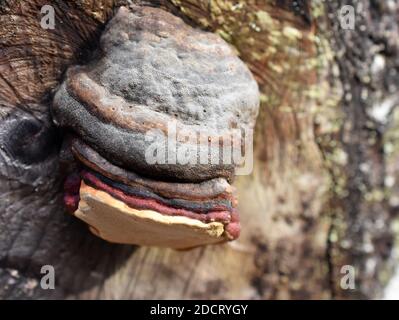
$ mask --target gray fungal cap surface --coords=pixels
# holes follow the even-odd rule
[[[99,51],[95,60],[84,66],[69,67],[66,78],[55,95],[52,112],[56,123],[71,130],[79,137],[116,165],[153,177],[186,181],[201,181],[217,177],[231,178],[234,173],[234,164],[222,162],[222,152],[218,152],[219,163],[205,163],[199,160],[201,152],[215,148],[220,149],[221,140],[237,129],[253,130],[259,106],[258,86],[247,67],[236,55],[230,46],[217,35],[191,27],[175,16],[160,9],[145,7],[135,7],[131,10],[121,7],[107,26],[101,38]],[[173,138],[170,128],[176,128],[177,136],[175,143],[177,152],[185,148],[186,161],[174,162],[160,156],[161,150],[172,152],[170,145],[166,146],[168,135]],[[155,143],[160,143],[156,149],[156,164],[148,159],[148,151]],[[198,139],[204,132],[208,134],[207,139]]]

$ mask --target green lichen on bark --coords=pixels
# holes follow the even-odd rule
[[[234,1],[230,0],[208,1],[203,0],[192,2],[177,0],[170,0],[187,17],[200,27],[217,33],[236,48],[238,54],[248,65],[260,84],[263,104],[271,108],[282,106],[282,96],[288,92],[295,92],[299,81],[292,81],[307,68],[312,68],[308,61],[312,55],[310,33],[304,32],[305,27],[299,18],[297,24],[293,24],[291,15],[275,5],[275,1],[266,1],[260,5],[250,1]]]
[[[330,24],[321,25],[321,31],[334,53],[331,63],[329,82],[340,87],[340,99],[336,105],[336,113],[340,114],[336,133],[331,136],[323,137],[320,145],[327,160],[331,162],[330,170],[333,181],[332,198],[326,210],[331,216],[329,255],[331,271],[331,286],[335,297],[342,298],[351,297],[363,298],[381,294],[383,286],[391,271],[390,252],[392,245],[392,231],[389,225],[392,221],[389,207],[385,182],[386,173],[385,169],[386,157],[383,140],[385,133],[384,125],[374,115],[389,93],[389,70],[386,65],[395,65],[395,59],[383,57],[380,52],[384,46],[374,41],[390,45],[389,33],[380,34],[384,19],[375,19],[378,10],[381,16],[393,14],[392,8],[382,6],[372,7],[369,2],[361,4],[357,1],[350,2],[356,9],[356,30],[345,30],[341,28],[338,17],[339,10],[345,3],[339,1],[325,3],[325,13],[319,14],[321,21],[327,21],[326,17],[336,17],[328,19]],[[343,290],[340,285],[341,275],[341,267],[347,264],[354,266],[356,270],[356,290]],[[380,79],[386,79],[384,84]]]

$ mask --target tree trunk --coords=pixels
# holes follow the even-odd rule
[[[67,66],[88,61],[104,25],[118,6],[129,1],[52,1],[30,0],[24,2],[10,0],[0,3],[0,133],[2,145],[0,151],[0,292],[0,298],[140,298],[163,299],[200,298],[251,299],[370,298],[379,297],[391,274],[394,239],[393,224],[398,206],[396,178],[396,114],[399,55],[397,12],[399,1],[289,1],[281,0],[259,1],[197,1],[187,0],[131,1],[137,4],[158,6],[181,17],[189,24],[218,34],[235,47],[241,59],[246,62],[259,84],[262,103],[255,133],[254,168],[252,175],[238,177],[235,183],[238,190],[242,229],[240,239],[228,244],[183,251],[108,244],[90,234],[83,225],[63,212],[60,189],[64,167],[58,156],[59,140],[50,124],[49,109],[52,93]],[[38,119],[45,130],[45,148],[33,151],[47,156],[29,162],[6,141],[16,132],[9,130],[8,120]],[[56,290],[44,290],[39,286],[41,265],[55,266]],[[348,4],[355,7],[355,30],[343,30],[338,14],[342,6]],[[42,30],[40,8],[50,3],[56,11],[55,30]],[[356,272],[355,289],[343,290],[341,269],[345,265],[353,266]]]

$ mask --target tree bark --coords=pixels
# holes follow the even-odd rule
[[[61,186],[65,169],[58,155],[60,139],[51,125],[49,114],[51,95],[67,66],[89,60],[102,29],[117,7],[130,1],[85,0],[79,1],[9,0],[0,3],[0,134],[2,138],[0,172],[0,283],[0,298],[128,298],[173,299],[192,298],[259,299],[370,298],[379,297],[391,273],[392,265],[391,253],[394,243],[393,223],[396,216],[396,129],[394,108],[398,100],[397,90],[399,61],[397,36],[398,26],[396,15],[399,5],[396,0],[386,4],[375,1],[289,1],[281,0],[259,1],[197,1],[187,0],[131,1],[136,4],[158,6],[179,16],[193,26],[217,33],[235,47],[241,59],[246,62],[259,84],[262,103],[255,133],[254,167],[253,174],[236,179],[242,224],[242,236],[232,243],[183,251],[108,244],[90,234],[82,224],[62,211]],[[39,121],[43,132],[34,154],[47,155],[32,161],[32,154],[26,156],[7,143],[13,133],[10,121]],[[337,13],[344,4],[353,5],[356,13],[355,30],[343,30]],[[53,264],[56,274],[56,290],[40,289],[40,266]],[[52,4],[56,10],[55,30],[43,30],[40,26],[40,8],[45,4]],[[356,269],[355,290],[341,289],[341,267],[349,264]],[[28,128],[19,131],[33,134]]]

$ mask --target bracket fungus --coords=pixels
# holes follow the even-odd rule
[[[161,9],[146,7],[121,7],[109,23],[101,37],[98,52],[87,65],[70,67],[53,100],[52,112],[55,123],[69,131],[72,137],[70,147],[80,169],[79,174],[70,176],[65,183],[65,202],[70,211],[89,225],[92,232],[104,239],[112,242],[177,248],[181,249],[232,240],[238,237],[240,228],[236,207],[237,203],[231,184],[236,166],[234,162],[225,160],[223,147],[235,145],[234,140],[224,140],[235,130],[253,130],[259,106],[258,86],[247,67],[236,55],[233,49],[217,35],[191,27],[177,17]]]

